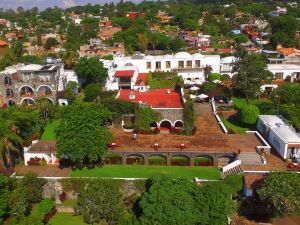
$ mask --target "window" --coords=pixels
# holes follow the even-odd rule
[[[178,69],[183,69],[184,67],[184,61],[178,61]]]
[[[195,60],[195,68],[200,68],[201,64],[200,65],[200,60]]]
[[[169,69],[171,66],[171,62],[170,61],[166,61],[166,69]]]
[[[147,62],[146,64],[146,68],[149,69],[151,69],[151,62]]]
[[[275,79],[279,79],[282,80],[283,78],[283,73],[275,73]]]
[[[189,60],[185,63],[187,63],[186,66],[188,68],[192,68],[192,62],[193,61]]]
[[[161,70],[161,62],[159,61],[157,61],[155,65],[155,69],[157,70]]]

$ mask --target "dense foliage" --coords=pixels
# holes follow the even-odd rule
[[[120,191],[120,186],[115,182],[107,181],[100,181],[89,182],[88,186],[83,191],[79,193],[78,200],[76,208],[76,214],[80,214],[83,215],[84,221],[88,223],[98,223],[104,220],[109,224],[116,224],[122,215],[124,211],[122,201],[122,195]]]
[[[281,172],[279,173],[269,173],[258,190],[259,197],[263,200],[269,202],[274,208],[276,213],[281,214],[294,214],[300,212],[300,178],[298,174],[292,173]]]
[[[257,106],[249,104],[243,108],[242,108],[240,113],[241,119],[242,122],[248,124],[255,124],[258,116],[259,114],[259,110]]]
[[[81,103],[79,104],[73,104],[66,107],[63,112],[64,117],[62,118],[60,127],[59,127],[57,135],[57,146],[58,156],[61,158],[66,158],[70,160],[78,166],[80,166],[84,163],[96,163],[104,156],[107,150],[107,145],[111,140],[111,135],[105,127],[107,121],[111,119],[112,115],[104,106],[94,103]]]
[[[108,75],[107,70],[108,69],[104,68],[103,63],[99,61],[99,57],[92,57],[90,58],[84,57],[79,59],[79,60],[76,64],[74,69],[77,74],[79,78],[81,78],[85,80],[87,84],[92,83],[101,83],[106,79]]]
[[[185,134],[190,135],[192,134],[194,126],[195,117],[194,106],[192,101],[189,101],[184,104],[183,114],[184,130]]]
[[[155,121],[159,121],[159,119],[160,115],[152,109],[150,108],[138,108],[135,113],[135,130],[138,132],[145,132],[150,131],[151,126],[150,128],[151,123]]]

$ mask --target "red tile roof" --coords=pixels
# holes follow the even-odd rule
[[[115,77],[131,77],[133,76],[135,71],[133,70],[120,70],[115,72]]]
[[[8,45],[7,42],[0,40],[0,46],[7,46]]]
[[[141,102],[148,105],[153,108],[183,108],[183,106],[181,100],[181,96],[174,89],[158,89],[149,90],[145,92],[134,91],[126,89],[122,89],[124,90],[120,90],[120,94],[119,98],[123,100],[134,102]],[[131,99],[129,98],[130,94],[134,94],[135,98]],[[171,92],[169,93],[168,94],[168,90]]]
[[[146,73],[139,73],[139,74],[136,81],[135,85],[139,86],[146,85],[148,80],[148,74]]]
[[[232,53],[232,49],[228,48],[219,48],[217,51],[220,53]]]

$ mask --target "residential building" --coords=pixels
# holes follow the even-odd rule
[[[211,42],[211,37],[210,35],[206,35],[202,34],[199,33],[197,39],[197,46],[201,47],[203,46],[207,47],[210,46]]]
[[[112,46],[106,45],[107,44],[91,45],[86,45],[80,46],[80,47],[79,51],[78,49],[79,57],[89,57],[98,56],[102,57],[106,55],[116,55],[120,56],[124,55],[124,44],[122,43],[116,43]]]
[[[108,27],[112,26],[111,25],[111,22],[108,17],[101,17],[99,21],[99,28]]]
[[[211,68],[211,72],[220,73],[220,55],[203,55],[199,53],[196,53],[192,55],[187,52],[180,52],[175,54],[169,55],[160,55],[156,56],[150,55],[135,55],[128,57],[121,56],[121,57],[116,56],[112,61],[103,61],[105,66],[108,68],[109,76],[107,80],[106,87],[109,90],[115,90],[123,88],[118,85],[118,80],[115,76],[115,72],[118,70],[129,70],[126,68],[135,68],[137,71],[137,73],[146,73],[158,71],[165,72],[170,72],[172,71],[177,72],[178,76],[182,76],[185,83],[192,80],[198,80],[199,84],[205,81],[205,73],[204,68],[208,67]],[[132,79],[132,87],[136,80]]]
[[[63,43],[62,40],[62,39],[59,34],[55,33],[48,33],[50,34],[45,34],[41,35],[41,39],[43,46],[49,38],[54,38],[57,42],[61,44]]]
[[[223,74],[227,74],[231,77],[233,76],[232,69],[233,69],[233,65],[236,60],[237,59],[233,56],[229,56],[227,57],[221,58],[220,63],[220,73]]]
[[[2,96],[4,105],[8,105],[23,104],[31,105],[35,104],[37,99],[43,97],[49,99],[50,102],[57,102],[57,97],[56,95],[59,90],[59,82],[63,82],[67,82],[67,80],[62,80],[60,81],[61,77],[65,76],[64,65],[59,61],[61,60],[48,59],[46,64],[42,65],[32,64],[24,65],[26,64],[19,64],[9,67],[7,67],[4,71],[0,72],[0,93]],[[61,83],[60,86],[64,86]]]
[[[167,24],[171,22],[169,21],[174,17],[169,16],[167,12],[159,10],[157,14],[157,18],[159,18],[161,23],[163,24]]]
[[[115,33],[122,31],[123,30],[119,27],[108,27],[110,28],[102,29],[100,30],[98,36],[101,40],[108,40],[113,38]]]
[[[138,19],[136,18],[141,17],[145,16],[145,13],[141,12],[143,13],[135,12],[128,12],[126,16],[127,18],[132,19]]]
[[[266,138],[269,143],[280,155],[283,159],[294,158],[292,157],[300,158],[300,135],[294,130],[292,126],[287,123],[284,118],[280,116],[270,115],[259,115],[257,122],[257,128],[260,133]]]
[[[300,65],[295,64],[291,64],[284,63],[280,64],[267,64],[267,69],[273,73],[276,80],[287,80],[293,82],[298,81],[300,78]]]
[[[148,107],[160,113],[161,116],[159,121],[153,121],[151,125],[152,129],[157,128],[161,130],[170,130],[173,128],[183,128],[183,100],[181,90],[167,89],[138,90],[138,91],[122,89],[118,92],[117,98],[128,101],[138,103],[140,107]]]

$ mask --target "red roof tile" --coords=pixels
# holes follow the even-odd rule
[[[148,74],[146,73],[139,73],[139,74],[136,81],[135,85],[139,86],[144,85],[146,85],[148,80]]]
[[[122,89],[124,90],[120,90],[120,94],[119,98],[123,100],[134,102],[141,102],[148,105],[153,108],[183,108],[181,100],[181,96],[173,89],[155,89],[144,92],[134,91],[126,89]],[[131,99],[129,98],[130,94],[134,94],[135,98]],[[168,93],[168,90],[170,90],[170,93]]]
[[[7,46],[8,45],[7,42],[0,40],[0,46]]]
[[[131,77],[133,76],[135,71],[133,70],[120,70],[115,72],[115,77]]]

